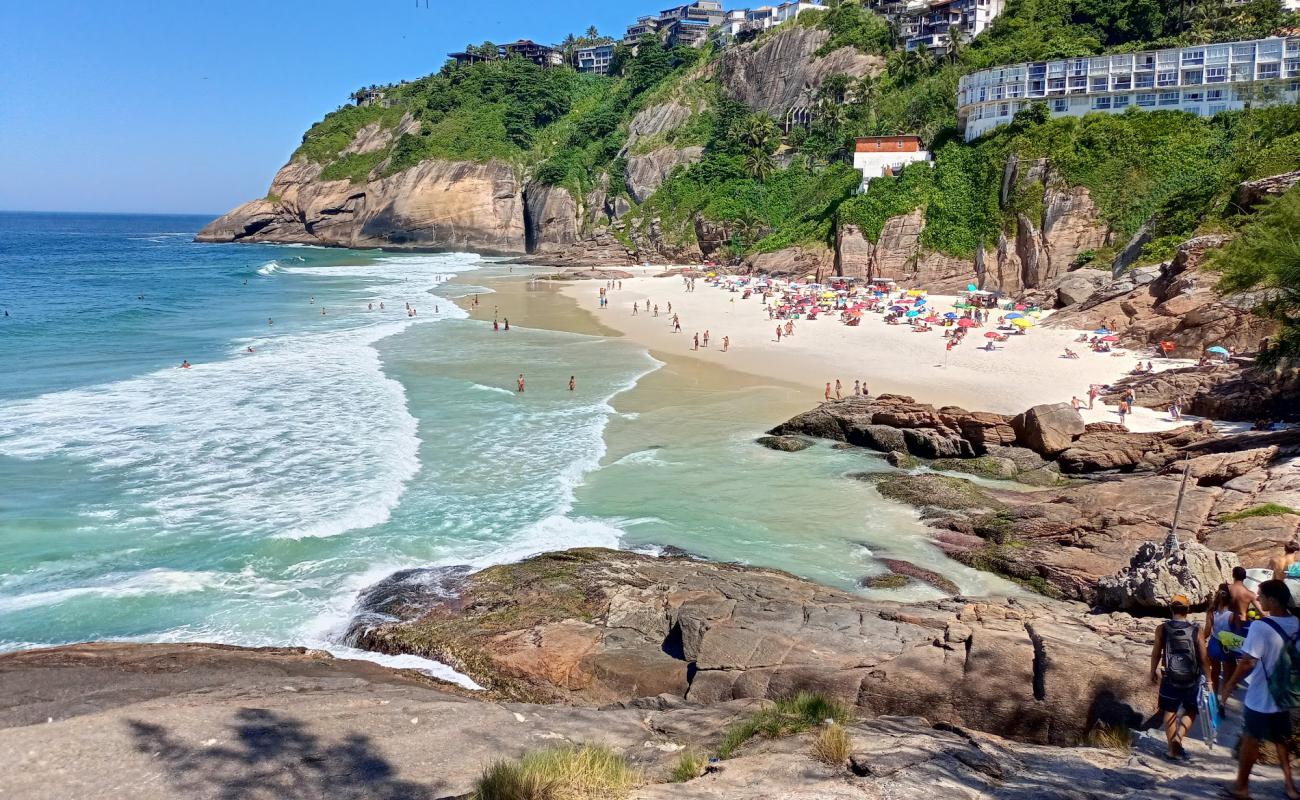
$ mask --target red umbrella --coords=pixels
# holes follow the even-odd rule
[[[1016,311],[1023,311],[1028,307],[1023,304],[1018,304],[1014,307]]]
[[[1118,342],[1119,338],[1112,335],[1108,335],[1101,338],[1101,341],[1106,342]]]
[[[967,318],[962,318],[957,321],[957,325],[962,328],[968,328],[977,324],[973,319]]]
[[[1000,338],[1000,334],[994,331],[990,331],[985,334],[985,338],[992,339],[996,339]]]

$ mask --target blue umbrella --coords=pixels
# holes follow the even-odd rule
[[[908,311],[905,316],[909,317],[915,317],[920,315],[920,312],[914,310],[912,311]]]
[[[1022,318],[1024,315],[1018,312],[1011,312],[1013,313],[1006,314],[1004,318],[1007,319],[1011,319]]]
[[[1207,352],[1212,353],[1223,355],[1228,355],[1230,351],[1220,346],[1212,346],[1214,347],[1207,348]]]
[[[925,298],[918,298],[914,304],[918,306],[923,305],[927,302]]]
[[[889,308],[890,311],[897,312],[901,312],[906,310],[904,306],[894,305]]]
[[[949,312],[944,314],[944,317],[948,319],[955,319],[958,315],[954,312]]]
[[[1104,327],[1094,331],[1094,334],[1101,335],[1105,335],[1110,333],[1110,331]]]

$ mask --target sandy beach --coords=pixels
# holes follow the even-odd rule
[[[844,394],[851,393],[855,379],[864,382],[872,394],[899,393],[937,405],[957,405],[972,409],[1014,414],[1038,403],[1069,402],[1074,395],[1085,402],[1090,384],[1111,384],[1134,368],[1141,353],[1098,354],[1073,341],[1079,332],[1038,326],[986,352],[983,337],[975,336],[948,352],[940,329],[917,334],[907,325],[886,325],[879,315],[867,314],[859,327],[848,327],[833,317],[796,321],[794,336],[775,340],[775,325],[757,295],[741,300],[741,293],[706,285],[698,279],[695,291],[687,292],[682,278],[641,276],[622,281],[622,288],[610,290],[609,306],[599,308],[600,281],[562,283],[559,292],[589,311],[602,329],[615,331],[648,348],[657,357],[680,357],[806,389],[809,403],[821,400],[826,382],[842,381]],[[1125,423],[1135,431],[1166,429],[1195,420],[1187,417],[1176,423],[1166,413],[1139,408]],[[1119,421],[1114,408],[1098,403],[1096,408],[1082,412],[1087,421]],[[931,308],[950,309],[953,298],[931,296]],[[1156,359],[1157,370],[1186,365],[1191,362]],[[710,333],[709,346],[693,350],[693,336]],[[674,334],[668,304],[680,318],[682,331]],[[659,306],[659,316],[644,311],[646,299]],[[1067,345],[1081,356],[1075,360],[1061,357]],[[723,336],[731,337],[729,352],[722,352]],[[634,301],[642,306],[636,316],[631,312]]]

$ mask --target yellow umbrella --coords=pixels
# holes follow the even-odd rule
[[[1010,320],[1010,323],[1015,326],[1022,328],[1032,327],[1033,323],[1030,319],[1024,317],[1020,317]]]
[[[918,297],[927,295],[927,290],[917,289],[912,289],[907,292],[908,296]]]
[[[716,273],[710,272],[709,274],[708,272],[706,277],[711,278],[716,277]]]

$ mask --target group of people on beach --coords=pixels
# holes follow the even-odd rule
[[[824,389],[824,398],[827,402],[833,399],[839,400],[844,398],[843,389],[843,385],[839,379],[835,379],[833,389],[831,382],[827,382]],[[852,392],[850,397],[869,397],[869,390],[865,381],[855,380]]]
[[[1235,688],[1245,680],[1248,687],[1242,699],[1242,733],[1236,749],[1238,768],[1235,781],[1223,791],[1226,797],[1248,800],[1250,778],[1263,744],[1272,744],[1283,773],[1285,797],[1300,800],[1290,764],[1292,733],[1291,710],[1300,706],[1300,621],[1293,613],[1295,602],[1288,580],[1300,579],[1300,541],[1292,538],[1269,563],[1268,578],[1251,589],[1246,568],[1234,566],[1231,583],[1220,584],[1210,601],[1202,625],[1189,620],[1192,602],[1184,593],[1171,598],[1170,619],[1157,629],[1150,662],[1150,681],[1158,687],[1158,713],[1166,735],[1167,757],[1174,761],[1187,758],[1183,744],[1199,715],[1208,713],[1223,718]]]

